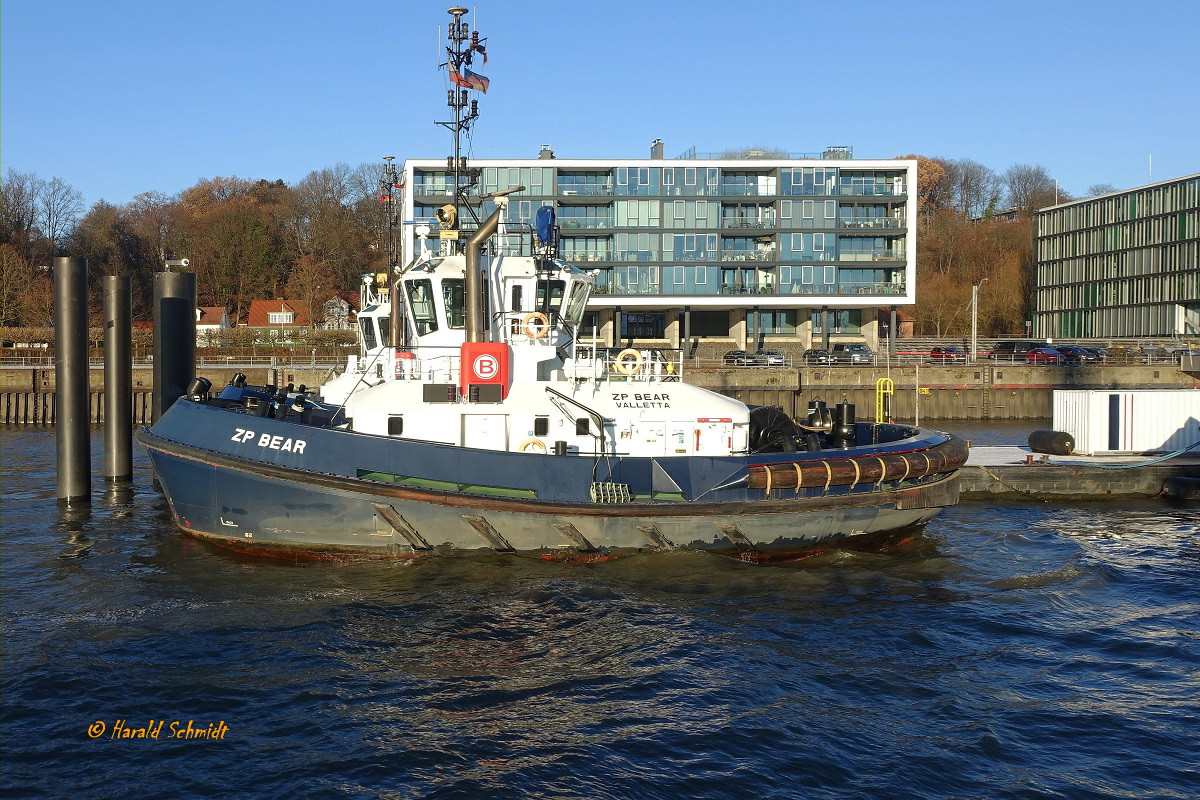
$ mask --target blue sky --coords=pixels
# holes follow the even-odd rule
[[[1200,79],[1193,48],[1200,14],[1193,2],[1114,3],[1104,2],[782,2],[771,4],[615,0],[548,4],[492,1],[472,6],[469,18],[488,37],[490,92],[482,96],[472,151],[476,157],[532,157],[548,142],[561,158],[648,157],[651,139],[663,138],[668,158],[692,146],[703,152],[759,144],[803,152],[848,143],[859,157],[890,157],[909,153],[975,159],[1000,172],[1015,162],[1041,163],[1075,194],[1100,181],[1122,188],[1146,183],[1151,154],[1155,181],[1200,171]],[[142,191],[175,192],[216,175],[296,181],[312,170],[339,163],[375,162],[383,156],[430,158],[448,153],[449,135],[432,121],[445,118],[445,74],[435,69],[449,2],[216,0],[202,3],[9,0],[2,8],[2,123],[0,153],[3,168],[63,179],[94,200],[124,203]]]

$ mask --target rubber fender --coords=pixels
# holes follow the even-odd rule
[[[1200,478],[1178,476],[1167,478],[1163,485],[1163,495],[1173,499],[1196,502],[1200,502]]]
[[[1073,452],[1075,444],[1073,436],[1068,433],[1050,430],[1036,430],[1029,435],[1028,445],[1033,452],[1046,454],[1064,456],[1069,455]]]

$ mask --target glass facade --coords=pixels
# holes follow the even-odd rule
[[[1124,337],[1200,335],[1200,174],[1041,210],[1036,217],[1036,273],[1034,331],[1038,337]]]
[[[915,212],[915,199],[905,192],[915,179],[915,162],[842,159],[772,160],[750,158],[584,161],[550,159],[476,162],[481,192],[527,187],[511,196],[508,220],[529,223],[541,205],[555,206],[560,232],[560,251],[564,258],[597,271],[598,288],[591,309],[622,309],[623,314],[665,311],[665,323],[657,316],[622,321],[622,332],[658,330],[684,308],[706,317],[691,329],[706,337],[731,337],[739,325],[765,335],[799,337],[823,330],[812,323],[811,309],[836,306],[834,332],[855,335],[867,333],[858,320],[875,319],[874,308],[914,302],[913,233],[907,224]],[[448,200],[449,180],[444,161],[408,162],[407,219],[431,223],[434,210]]]

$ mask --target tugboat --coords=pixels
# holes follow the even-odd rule
[[[202,377],[151,427],[139,432],[179,527],[191,534],[235,550],[293,558],[408,557],[483,551],[592,562],[640,551],[691,549],[720,553],[748,561],[787,561],[832,548],[883,549],[902,540],[958,498],[957,471],[968,455],[963,439],[906,425],[856,422],[853,405],[812,403],[804,420],[794,421],[779,408],[754,407],[684,382],[682,352],[630,348],[610,350],[580,343],[580,327],[595,278],[558,257],[553,212],[546,208],[535,229],[497,238],[510,192],[481,196],[495,207],[473,230],[457,230],[457,203],[445,213],[436,254],[422,235],[420,253],[389,277],[389,342],[375,342],[369,368],[351,371],[314,393],[276,386],[249,386],[239,374],[218,392]],[[460,75],[470,55],[463,8],[453,8],[448,68]],[[458,125],[466,94],[450,91]],[[376,337],[382,328],[379,315],[370,315]]]

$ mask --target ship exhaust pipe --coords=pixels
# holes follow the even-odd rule
[[[484,318],[483,297],[483,286],[480,273],[482,246],[496,231],[507,204],[507,195],[526,190],[523,185],[509,189],[485,194],[480,199],[497,198],[497,207],[480,225],[478,229],[468,238],[465,248],[465,279],[464,284],[465,306],[465,342],[483,342],[487,326]]]

